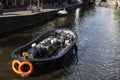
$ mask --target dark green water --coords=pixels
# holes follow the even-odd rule
[[[60,17],[53,20],[49,22],[42,26],[33,26],[33,28],[31,28],[17,32],[14,34],[7,35],[3,37],[1,37],[0,42],[0,80],[120,80],[120,11],[101,7],[95,7],[97,8],[92,8],[83,10],[82,8],[79,8],[74,11],[69,15],[65,17]],[[69,72],[65,72],[64,70],[60,70],[49,73],[43,74],[45,75],[40,75],[32,77],[21,77],[21,76],[14,73],[11,68],[11,64],[12,60],[11,56],[11,52],[18,47],[28,42],[36,37],[43,32],[50,29],[55,28],[63,28],[61,27],[67,28],[71,28],[69,29],[75,30],[78,36],[78,40],[77,44],[79,49],[78,52],[78,60],[79,60],[75,68],[70,67],[66,70]]]

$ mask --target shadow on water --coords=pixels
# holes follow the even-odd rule
[[[40,71],[37,70],[37,73],[33,73],[30,77],[34,77],[48,74],[53,72],[60,71],[62,71],[60,72],[68,75],[72,73],[73,72],[75,71],[73,70],[76,66],[78,62],[77,53],[79,52],[75,49],[77,49],[77,45],[74,49],[76,51],[73,51],[73,55],[68,58],[69,59],[66,59],[62,65],[64,66],[62,67],[57,66],[59,65],[53,66],[55,65],[51,66],[48,66],[44,68],[40,69]],[[60,75],[59,77],[61,77]],[[47,69],[47,70],[46,71],[46,69]],[[61,75],[62,75],[62,74],[61,73]]]
[[[16,33],[19,33],[33,29],[43,25],[52,20],[56,19],[58,17],[53,17],[55,18],[47,19],[47,20],[40,23],[28,26],[18,29],[17,29],[13,31],[8,31],[4,33],[1,33],[0,38],[2,38],[13,35]],[[34,25],[34,28],[33,27]],[[25,33],[23,33],[23,34],[24,34]]]

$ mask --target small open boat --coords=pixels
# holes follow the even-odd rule
[[[64,9],[57,12],[58,15],[67,15],[68,13],[65,8]]]
[[[68,29],[56,29],[48,31],[26,44],[13,51],[12,56],[15,59],[12,62],[12,68],[15,73],[26,76],[33,75],[31,74],[47,71],[45,70],[56,68],[56,69],[60,69],[64,67],[67,62],[75,53],[77,51],[76,44],[77,37],[75,33],[72,31]],[[38,50],[37,51],[37,53],[34,51],[28,51],[34,46],[34,49]],[[37,55],[33,55],[33,52],[37,54]],[[31,46],[32,44],[32,47]]]

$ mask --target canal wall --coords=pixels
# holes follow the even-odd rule
[[[24,15],[18,16],[20,15],[16,16],[11,16],[3,17],[5,16],[1,17],[0,18],[0,34],[5,33],[9,31],[11,31],[19,29],[26,28],[32,25],[40,23],[38,24],[42,24],[45,23],[56,17],[56,13],[61,9],[57,9],[57,10],[45,12],[30,14],[32,15]],[[77,4],[75,5],[65,7],[67,8],[65,9],[69,12],[74,9],[81,6],[79,5],[81,4]]]

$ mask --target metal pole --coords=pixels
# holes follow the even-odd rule
[[[37,6],[39,7],[40,4],[40,0],[38,0]]]
[[[41,8],[42,10],[44,5],[42,4],[44,4],[43,1],[44,0],[41,0]]]
[[[32,5],[32,1],[30,0],[30,5]]]
[[[16,0],[15,1],[15,7],[17,3],[16,4]]]

